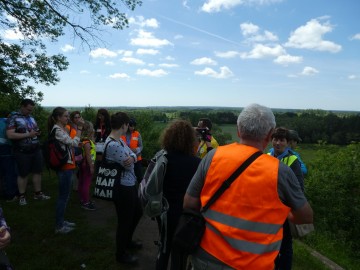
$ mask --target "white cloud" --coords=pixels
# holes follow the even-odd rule
[[[158,65],[161,67],[170,68],[178,67],[180,65],[175,64],[163,63]]]
[[[267,57],[277,57],[281,55],[284,55],[286,52],[282,46],[280,45],[276,45],[272,47],[263,45],[261,44],[256,44],[252,50],[248,53],[241,53],[241,58],[247,59],[245,58],[259,59]]]
[[[165,59],[166,60],[170,61],[174,61],[176,59],[174,57],[170,56],[166,56]]]
[[[185,0],[181,2],[183,3],[182,4],[186,9],[190,9],[189,5],[188,7],[188,2],[189,1]]]
[[[340,51],[342,47],[334,42],[323,40],[323,35],[333,30],[333,28],[328,22],[320,23],[318,19],[312,19],[306,23],[306,25],[301,26],[291,33],[291,35],[288,40],[284,46],[288,47],[321,51],[327,51],[335,53]]]
[[[80,74],[89,74],[91,73],[87,70],[82,70],[81,69]]]
[[[225,79],[233,76],[233,72],[227,67],[225,66],[220,68],[220,72],[219,73],[214,70],[211,68],[206,68],[201,71],[195,71],[194,73],[195,75],[206,76],[212,77],[218,79]]]
[[[174,38],[176,40],[184,38],[183,37],[183,35],[177,34],[179,35],[175,35]]]
[[[155,77],[162,77],[168,74],[168,72],[167,72],[162,69],[153,70],[143,69],[138,69],[136,73],[136,74],[144,76]]]
[[[128,79],[130,78],[127,74],[123,73],[115,73],[109,76],[109,77],[113,79]]]
[[[211,59],[212,58],[202,57],[204,58],[199,58],[192,61],[190,64],[195,65],[217,65],[217,62]]]
[[[20,32],[18,28],[14,28],[12,29],[8,29],[4,31],[2,35],[4,39],[13,40],[20,40],[24,39],[24,37],[21,32]]]
[[[274,34],[272,32],[265,30],[261,35],[260,31],[260,27],[254,24],[250,23],[243,23],[239,25],[242,32],[242,34],[246,39],[246,41],[255,42],[273,41],[277,41],[278,37]]]
[[[232,58],[236,57],[240,55],[239,52],[235,51],[229,51],[225,52],[215,52],[215,56],[219,57],[220,58]]]
[[[360,33],[359,33],[355,34],[355,35],[351,37],[351,40],[360,40]]]
[[[231,9],[239,5],[259,5],[270,4],[284,1],[282,0],[207,0],[206,2],[201,8],[202,11],[210,13],[215,12],[219,12],[225,9]]]
[[[106,61],[105,64],[106,65],[110,66],[114,66],[116,64],[114,62],[110,61]]]
[[[359,76],[353,75],[354,74],[350,75],[349,74],[348,79],[353,80],[359,78]]]
[[[240,28],[242,32],[243,35],[246,36],[256,34],[259,30],[260,29],[259,26],[256,25],[251,23],[242,23],[241,25],[240,23]]]
[[[64,45],[66,46],[61,47],[61,49],[63,52],[67,52],[75,50],[75,47],[72,46],[68,44]]]
[[[140,59],[136,58],[128,57],[124,57],[120,59],[121,61],[126,63],[128,64],[143,65],[146,63]]]
[[[90,51],[89,55],[94,58],[100,58],[100,57],[104,58],[108,58],[108,57],[112,58],[117,56],[117,53],[109,50],[105,48],[100,48]]]
[[[293,56],[288,54],[284,54],[277,57],[274,61],[275,63],[280,64],[286,66],[289,64],[294,63],[301,63],[303,61],[303,57],[299,56]]]
[[[155,18],[147,19],[146,19],[142,16],[137,16],[136,18],[132,17],[129,18],[129,24],[133,24],[137,25],[141,27],[146,27],[153,28],[155,29],[159,27],[159,23],[158,22]]]
[[[131,57],[133,55],[133,51],[127,50],[118,50],[117,53],[126,57]]]
[[[319,71],[312,67],[306,66],[301,73],[301,75],[308,76],[312,76],[318,73],[319,73]]]
[[[156,47],[156,48],[164,46],[173,45],[171,42],[165,39],[161,39],[155,38],[151,32],[147,32],[143,30],[139,30],[138,35],[136,38],[131,39],[130,44],[135,46],[152,47]]]
[[[159,51],[154,49],[141,49],[141,48],[137,50],[136,53],[136,54],[143,55],[147,54],[148,55],[155,55],[159,53]]]

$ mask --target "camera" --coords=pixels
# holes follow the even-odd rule
[[[210,142],[211,141],[211,137],[210,130],[207,128],[200,128],[196,127],[195,129],[199,135],[202,139],[202,140]]]

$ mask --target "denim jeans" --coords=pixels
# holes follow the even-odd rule
[[[59,229],[63,227],[64,217],[65,211],[70,195],[72,188],[72,180],[73,170],[62,170],[57,172],[58,179],[59,183],[59,194],[56,205],[56,228]]]

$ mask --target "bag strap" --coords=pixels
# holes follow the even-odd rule
[[[109,136],[110,140],[105,144],[103,154],[103,159],[106,159],[106,151],[108,144],[112,141],[118,141],[113,138]],[[120,141],[119,141],[122,146],[124,146],[122,142]]]
[[[223,194],[225,190],[229,188],[231,185],[244,170],[254,161],[261,155],[264,154],[260,151],[258,151],[253,154],[235,170],[231,176],[226,180],[221,185],[214,194],[209,200],[206,204],[201,210],[200,212],[205,212],[210,206],[212,204]]]

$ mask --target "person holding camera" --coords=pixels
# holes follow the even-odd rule
[[[197,150],[197,156],[201,158],[203,158],[207,153],[213,149],[218,147],[219,145],[215,138],[211,135],[212,122],[207,118],[200,118],[196,130],[198,134],[199,140],[199,144]]]
[[[36,121],[31,115],[36,103],[30,99],[23,99],[20,104],[20,108],[19,112],[13,112],[8,119],[6,134],[9,139],[12,140],[14,157],[17,164],[18,172],[18,180],[17,178],[19,193],[19,205],[26,205],[27,203],[25,196],[28,178],[28,176],[32,173],[34,190],[34,200],[47,200],[51,198],[44,194],[41,189],[41,175],[43,167],[43,159],[39,139],[41,133]]]

